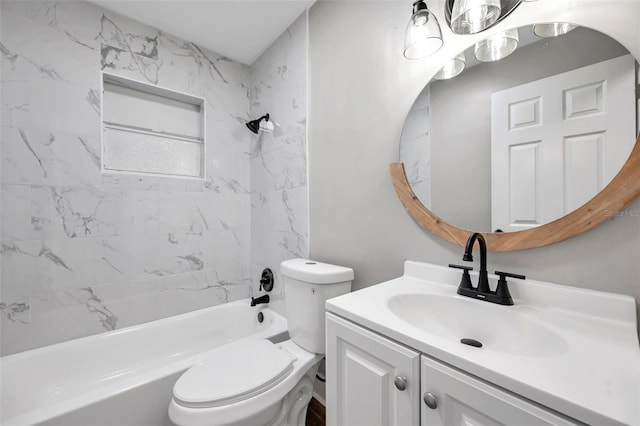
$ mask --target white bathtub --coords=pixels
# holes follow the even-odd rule
[[[278,343],[287,337],[287,324],[284,318],[263,306],[250,307],[248,298],[239,301],[118,330],[28,351],[0,358],[0,423],[5,426],[41,424],[46,425],[83,426],[106,425],[117,426],[170,425],[167,413],[174,383],[181,374],[209,351],[224,344],[244,338],[263,337]],[[264,313],[264,321],[260,324],[256,318],[259,311]]]

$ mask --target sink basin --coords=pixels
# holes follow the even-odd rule
[[[481,342],[483,347],[476,349],[484,351],[488,350],[510,355],[532,357],[552,356],[565,352],[568,347],[566,340],[557,333],[528,314],[526,309],[515,306],[503,306],[476,300],[457,295],[419,294],[401,294],[390,297],[387,302],[387,306],[393,315],[405,322],[424,331],[458,342],[462,339],[472,339]]]
[[[509,286],[515,305],[505,306],[457,295],[460,272],[447,267],[419,262],[406,261],[400,277],[328,300],[326,306],[329,313],[391,339],[425,357],[442,362],[586,424],[601,425],[640,425],[640,349],[637,332],[636,300],[629,296],[595,291],[534,280],[510,280]],[[473,347],[462,343],[460,339],[472,339],[482,343],[482,347]],[[495,288],[498,277],[489,274],[490,285]],[[478,280],[478,273],[471,272],[472,283]]]

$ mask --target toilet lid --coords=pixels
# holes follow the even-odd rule
[[[280,349],[270,341],[262,339],[235,342],[221,347],[186,371],[178,380],[174,386],[174,399],[181,405],[195,408],[220,406],[252,397],[276,385],[289,375],[293,368],[294,357],[289,352]]]

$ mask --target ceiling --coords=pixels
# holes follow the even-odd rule
[[[98,5],[207,48],[219,54],[248,65],[252,64],[296,19],[302,12],[316,0],[89,0]]]

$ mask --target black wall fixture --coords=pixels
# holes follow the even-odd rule
[[[258,134],[260,129],[260,122],[263,120],[269,121],[269,115],[268,113],[263,116],[257,119],[247,122],[246,125],[253,133]]]
[[[262,273],[260,281],[260,285],[259,290],[268,292],[272,291],[274,284],[274,278],[273,273],[270,268],[265,268]]]

